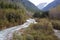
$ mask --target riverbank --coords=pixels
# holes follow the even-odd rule
[[[35,23],[35,20],[33,19],[28,19],[24,24],[17,26],[7,29],[6,29],[2,31],[0,31],[0,40],[10,40],[12,37],[14,32],[20,30],[20,29],[28,27],[31,23]]]

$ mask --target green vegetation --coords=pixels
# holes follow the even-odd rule
[[[52,24],[54,29],[60,30],[60,20],[51,20]]]
[[[52,22],[53,28],[60,30],[60,5],[56,6],[56,7],[49,10],[49,14],[51,22]]]
[[[40,11],[42,12],[35,12],[33,16],[35,18],[41,18],[48,17],[49,16],[49,12],[47,11],[48,12],[44,12]]]
[[[14,26],[19,25],[24,23],[28,17],[27,18],[26,9],[22,6],[24,5],[20,5],[20,7],[19,7],[15,4],[10,3],[2,1],[0,1],[0,30],[8,28]]]
[[[53,27],[51,23],[48,19],[44,18],[43,19],[39,19],[40,21],[36,24],[31,24],[28,28],[24,29],[22,30],[24,30],[22,35],[14,34],[13,39],[14,40],[58,40],[58,39],[54,34]]]
[[[60,30],[60,20],[52,20],[52,19],[49,19],[50,17],[49,17],[50,15],[49,15],[49,11],[46,12],[43,12],[37,9],[37,11],[36,10],[35,11],[33,7],[30,7],[28,6],[28,8],[27,8],[27,6],[23,6],[23,4],[21,3],[16,2],[14,3],[12,2],[11,3],[9,2],[9,3],[6,1],[5,3],[4,0],[3,1],[0,1],[0,30],[4,29],[9,28],[13,26],[20,25],[23,24],[26,20],[28,18],[27,16],[30,16],[30,13],[33,12],[34,14],[31,14],[31,15],[33,15],[33,18],[36,18],[36,20],[38,23],[37,24],[31,24],[28,28],[25,29],[23,29],[24,30],[20,36],[19,34],[15,34],[13,35],[13,39],[12,40],[60,40],[54,34],[53,28],[58,29]],[[55,18],[58,18],[59,16],[57,17],[57,16]],[[17,5],[17,4],[19,4]],[[26,10],[26,9],[28,9]],[[60,10],[60,9],[59,9]],[[28,10],[28,11],[27,11]],[[30,11],[30,12],[29,11]],[[53,15],[52,15],[53,16]],[[54,18],[54,17],[53,18]]]
[[[6,9],[7,8],[17,9],[19,7],[15,4],[14,4],[6,2],[0,1],[0,8]]]
[[[3,27],[7,27],[17,25],[19,25],[25,22],[27,14],[26,16],[25,12],[21,9],[21,10],[16,9],[18,10],[10,9],[1,9],[0,12],[0,16],[1,14],[0,19],[0,26],[1,30]],[[1,27],[2,27],[2,28],[1,29]]]
[[[23,29],[24,30],[21,35],[15,34],[13,35],[13,39],[12,40],[60,40],[59,38],[57,38],[57,36],[54,35],[54,32],[53,29],[57,29],[60,30],[60,20],[58,20],[59,16],[58,14],[60,13],[58,13],[57,15],[56,14],[54,15],[54,14],[51,15],[49,14],[49,11],[46,12],[36,12],[34,13],[33,18],[35,18],[38,23],[37,24],[32,24],[28,28],[25,29]],[[54,19],[51,19],[50,16],[53,16],[52,18]],[[56,17],[55,16],[56,15]],[[58,15],[58,17],[57,16]],[[54,11],[54,10],[53,10]]]

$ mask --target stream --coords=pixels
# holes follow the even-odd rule
[[[54,29],[55,34],[60,40],[60,30],[58,30]]]
[[[29,20],[28,18],[24,24],[20,25],[10,28],[0,31],[0,40],[11,40],[13,36],[13,34],[14,32],[19,30],[23,28],[30,27],[28,26],[32,23],[36,24],[37,22],[33,19],[29,18]],[[55,35],[59,38],[60,38],[60,30],[55,30],[54,28]]]
[[[17,26],[10,28],[0,31],[0,40],[11,40],[12,36],[14,32],[20,30],[20,29],[28,27],[31,23],[36,23],[34,19],[28,18],[30,19],[26,20],[26,22],[24,24]]]

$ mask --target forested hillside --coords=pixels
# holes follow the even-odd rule
[[[28,0],[0,0],[3,1],[15,4],[20,7],[20,3],[22,3],[23,6],[29,11],[33,12],[33,13],[41,10],[39,9],[32,3]]]
[[[60,5],[56,6],[56,7],[49,10],[50,19],[51,18],[56,19],[60,19]]]
[[[16,4],[3,1],[0,1],[0,30],[3,29],[4,29],[14,26],[22,24],[26,21],[27,17],[25,16],[27,16],[26,11],[27,11],[21,3],[20,4],[19,3],[20,7],[17,5]]]
[[[0,22],[1,20],[0,25],[0,29],[3,29],[8,28],[15,25],[19,25],[25,22],[25,20],[27,17],[25,16],[27,16],[31,17],[35,12],[40,12],[40,10],[33,4],[27,0],[0,0],[0,16],[1,14],[0,18]]]

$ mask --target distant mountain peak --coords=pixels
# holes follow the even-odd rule
[[[43,9],[44,7],[47,3],[40,3],[38,6],[39,9]]]
[[[50,9],[55,7],[59,5],[60,5],[60,0],[54,0],[54,1],[50,3],[41,9],[41,10],[46,11],[50,10]]]

